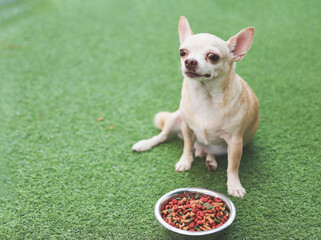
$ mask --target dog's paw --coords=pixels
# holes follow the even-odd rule
[[[212,160],[208,159],[206,161],[206,165],[209,170],[212,171],[216,170],[217,168],[217,163],[215,159],[210,159]]]
[[[217,161],[215,160],[215,156],[212,154],[208,153],[206,156],[206,164],[207,168],[211,171],[216,170],[217,166]]]
[[[176,163],[175,168],[176,171],[179,172],[187,171],[191,169],[191,164],[192,166],[193,159],[185,158],[186,157],[181,157],[181,159]]]
[[[237,186],[239,185],[229,185],[227,186],[228,188],[228,193],[233,196],[236,197],[242,198],[246,195],[246,191],[241,185]]]
[[[141,152],[149,150],[152,146],[149,144],[149,140],[142,140],[136,143],[132,146],[132,150],[137,152]]]

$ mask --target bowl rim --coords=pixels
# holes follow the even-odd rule
[[[187,188],[182,188],[176,189],[167,193],[160,198],[155,205],[154,212],[156,218],[160,223],[164,227],[169,230],[176,233],[183,235],[190,236],[200,236],[209,235],[223,230],[230,226],[234,220],[236,215],[236,210],[235,206],[231,200],[226,196],[223,194],[209,189],[194,187],[185,187]],[[226,203],[230,210],[230,215],[228,219],[224,224],[217,228],[210,230],[206,231],[202,231],[196,232],[183,230],[174,227],[165,222],[162,217],[160,211],[161,208],[163,203],[176,195],[184,193],[190,193],[193,192],[210,195],[211,196],[217,197],[221,199]]]

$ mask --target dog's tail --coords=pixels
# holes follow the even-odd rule
[[[171,113],[169,112],[160,112],[156,114],[154,118],[154,123],[157,128],[161,130],[162,130],[165,124],[166,120],[170,117]]]

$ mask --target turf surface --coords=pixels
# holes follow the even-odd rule
[[[182,152],[183,143],[178,138],[142,154],[131,152],[131,145],[138,140],[158,134],[152,123],[153,114],[161,110],[175,111],[179,104],[182,79],[179,68],[177,25],[180,14],[187,16],[194,32],[210,32],[227,39],[249,25],[255,27],[256,32],[252,48],[243,61],[238,64],[237,72],[248,82],[259,98],[261,123],[255,138],[245,149],[240,168],[240,178],[248,193],[244,199],[232,198],[237,208],[236,220],[226,233],[226,239],[316,239],[321,236],[320,181],[320,73],[320,1],[118,1],[65,1],[61,0],[39,1],[0,0],[0,219],[0,239],[167,239],[165,231],[156,221],[153,214],[154,204],[160,196],[176,188],[192,186],[212,189],[226,194],[226,157],[218,158],[218,171],[208,172],[203,160],[196,159],[190,172],[176,173],[174,167]],[[95,121],[99,117],[104,117],[104,121]]]

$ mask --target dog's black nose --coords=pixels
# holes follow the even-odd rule
[[[196,67],[198,63],[195,59],[186,59],[184,63],[185,63],[185,67],[189,70],[195,70]]]

